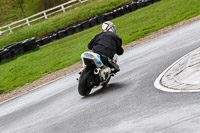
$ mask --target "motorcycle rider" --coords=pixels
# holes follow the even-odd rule
[[[103,31],[99,33],[92,39],[88,45],[88,48],[94,52],[95,53],[99,54],[101,59],[104,64],[105,65],[111,68],[114,68],[114,70],[113,72],[115,73],[119,71],[120,71],[119,66],[115,63],[112,60],[115,54],[120,55],[122,55],[124,51],[122,47],[122,40],[120,36],[116,34],[116,28],[115,26],[112,22],[108,21],[107,21],[102,24],[102,29]]]

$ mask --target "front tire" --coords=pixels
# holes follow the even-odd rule
[[[80,79],[79,77],[78,91],[81,96],[88,96],[90,94],[91,90],[93,87],[92,83],[94,79],[93,74],[93,69],[89,68],[91,67],[86,67],[81,74]]]

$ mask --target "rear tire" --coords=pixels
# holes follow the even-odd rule
[[[79,77],[78,91],[81,96],[88,96],[90,93],[93,86],[91,83],[93,79],[94,81],[93,73],[93,69],[92,69],[88,67],[86,67],[81,74],[80,79]]]

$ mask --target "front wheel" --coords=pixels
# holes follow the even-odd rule
[[[93,87],[93,79],[94,81],[93,73],[93,69],[89,67],[84,68],[86,69],[81,73],[80,79],[79,77],[78,91],[81,96],[88,96],[90,94],[91,90]]]

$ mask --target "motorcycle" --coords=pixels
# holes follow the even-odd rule
[[[80,77],[78,79],[78,91],[81,96],[88,96],[93,88],[95,88],[101,85],[104,86],[106,86],[109,82],[111,78],[111,77],[115,75],[114,70],[114,68],[111,68],[104,65],[100,58],[100,55],[91,51],[87,51],[87,52],[82,53],[81,57],[82,61],[82,68],[79,73],[80,75]],[[114,60],[108,59],[109,64],[110,63],[116,63],[117,61],[117,55],[115,55],[113,59]]]

